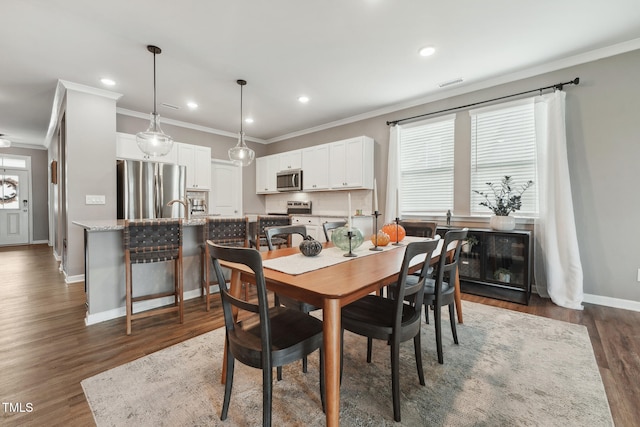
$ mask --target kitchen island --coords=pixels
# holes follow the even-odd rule
[[[123,236],[125,220],[89,220],[72,222],[84,229],[85,261],[85,288],[87,303],[86,326],[119,317],[124,317],[126,313],[125,302],[125,270]],[[204,243],[203,236],[203,228],[207,217],[198,217],[183,221],[183,287],[185,300],[201,296],[201,272],[202,268],[201,248]],[[148,294],[173,290],[173,263],[151,263],[149,264],[136,264],[133,271],[134,294]],[[135,304],[135,312],[173,303],[173,296],[158,300],[144,301]]]

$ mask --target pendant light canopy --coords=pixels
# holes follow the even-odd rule
[[[150,116],[150,124],[147,130],[143,132],[139,132],[136,136],[137,143],[141,151],[146,154],[153,157],[166,155],[171,151],[173,144],[173,139],[168,135],[164,133],[160,127],[160,118],[156,110],[156,55],[161,53],[161,48],[149,44],[146,49],[153,54],[153,90],[154,102],[153,111]]]
[[[228,150],[230,160],[236,164],[242,166],[248,166],[255,159],[255,152],[247,146],[244,139],[242,105],[242,87],[248,83],[244,80],[237,80],[237,84],[240,85],[241,90],[240,105],[240,130],[238,142],[236,146]]]

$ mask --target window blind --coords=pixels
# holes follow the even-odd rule
[[[405,214],[419,214],[439,212],[444,212],[453,207],[454,149],[454,136],[455,114],[444,117],[402,127],[400,135],[400,168],[401,182],[400,186],[402,197],[400,211]]]
[[[489,182],[499,185],[503,177],[507,175],[512,177],[513,189],[517,190],[529,180],[533,180],[535,184],[522,195],[522,208],[518,211],[518,215],[534,216],[538,213],[536,183],[536,140],[533,102],[515,102],[501,108],[491,107],[487,109],[471,111],[471,189],[486,192],[492,190],[485,184]],[[471,191],[471,214],[488,214],[492,212],[479,204],[485,198]]]

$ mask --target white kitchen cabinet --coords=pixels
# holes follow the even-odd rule
[[[303,190],[308,191],[329,190],[329,143],[311,147],[302,150]]]
[[[374,165],[374,140],[365,136],[361,136],[336,142],[329,144],[329,172],[330,188],[335,190],[344,189],[373,189]]]
[[[276,175],[280,167],[280,160],[278,155],[271,155],[262,157],[256,159],[256,194],[262,194],[277,193],[277,184]]]
[[[158,162],[165,163],[178,163],[178,156],[177,143],[174,143],[172,149],[167,155],[158,157],[153,157],[146,154],[141,151],[137,144],[135,135],[117,132],[116,135],[116,158]]]
[[[186,166],[187,184],[187,188],[191,189],[206,190],[210,189],[211,171],[211,151],[210,147],[201,146],[181,143],[177,143],[178,147],[178,164]]]
[[[294,150],[292,151],[284,152],[276,155],[279,159],[279,167],[278,171],[281,171],[295,169],[301,169],[302,165],[302,150]]]

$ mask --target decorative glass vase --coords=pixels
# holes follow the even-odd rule
[[[348,227],[345,226],[334,229],[331,235],[331,240],[335,246],[339,248],[344,251],[348,252],[350,248],[349,244],[349,239],[347,234],[348,230]],[[352,226],[351,230],[353,234],[351,241],[351,250],[354,250],[363,244],[364,240],[363,233],[358,229]]]
[[[515,229],[515,218],[510,216],[503,216],[493,215],[490,220],[490,227],[495,230],[504,231],[509,231]]]

